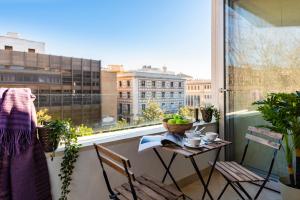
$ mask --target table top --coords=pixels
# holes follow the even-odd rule
[[[226,141],[221,139],[219,141],[204,145],[200,145],[202,146],[198,148],[190,148],[185,146],[183,147],[178,146],[174,145],[162,146],[161,148],[164,150],[170,151],[174,153],[180,154],[186,157],[190,157],[204,153],[210,151],[221,148],[228,145],[232,143],[233,142]]]

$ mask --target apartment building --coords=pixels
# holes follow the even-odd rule
[[[194,79],[196,80],[187,80],[186,85],[186,105],[192,107],[199,107],[200,105],[211,104],[212,104],[212,92],[211,81],[209,80],[200,80]]]
[[[118,110],[119,118],[123,118],[130,122],[133,119],[137,117],[142,115],[143,110],[147,109],[148,102],[152,100],[158,103],[165,112],[173,113],[178,111],[179,108],[185,105],[185,81],[187,80],[180,75],[177,75],[173,72],[167,71],[167,67],[159,68],[154,68],[150,66],[143,66],[141,69],[129,71],[125,71],[122,66],[113,65],[108,67],[113,71],[117,71],[118,104]]]
[[[107,114],[101,112],[101,77],[106,75],[101,75],[101,60],[95,60],[43,54],[38,52],[44,52],[45,48],[44,43],[22,39],[15,33],[12,37],[10,34],[5,36],[0,36],[0,83],[1,87],[30,87],[37,98],[35,102],[37,109],[44,108],[48,108],[51,115],[57,118],[65,119],[70,118],[74,123],[78,124],[82,123],[91,124],[97,123],[101,124],[102,116]],[[110,85],[115,84],[116,79],[111,79]]]

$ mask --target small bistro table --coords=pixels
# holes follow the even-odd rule
[[[170,175],[169,176],[176,187],[180,192],[181,190],[176,181],[174,177],[170,171],[171,165],[172,167],[173,162],[178,154],[181,155],[190,160],[196,173],[197,174],[200,181],[204,188],[204,192],[201,199],[205,199],[206,192],[212,200],[213,200],[213,198],[208,188],[214,168],[222,148],[230,144],[231,144],[231,142],[223,140],[219,140],[219,141],[201,146],[200,148],[192,148],[176,146],[175,145],[165,146],[153,148],[153,149],[166,171],[163,177],[162,181],[163,183],[168,175]],[[206,183],[205,182],[196,162],[194,158],[196,156],[213,150],[217,150],[217,152],[213,162],[210,170],[208,179]],[[168,165],[166,163],[161,156],[157,149],[160,148],[161,150],[165,150],[173,153]]]

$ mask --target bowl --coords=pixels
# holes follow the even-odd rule
[[[183,135],[185,134],[185,131],[189,130],[193,127],[193,123],[183,124],[168,124],[167,121],[169,119],[165,119],[164,121],[163,119],[163,123],[164,129],[165,127],[168,131],[169,132],[174,134]]]

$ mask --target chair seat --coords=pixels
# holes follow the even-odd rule
[[[241,165],[233,161],[227,162],[226,162],[221,161],[216,163],[215,168],[217,170],[224,176],[228,179],[233,182],[249,182],[264,181],[265,179],[259,176]],[[212,165],[211,161],[210,164]]]
[[[183,193],[182,193],[171,186],[166,185],[146,175],[142,175],[142,176],[136,178],[136,181],[133,182],[134,188],[135,188],[138,199],[143,200],[173,200],[182,199],[183,197]],[[132,194],[130,188],[129,183],[126,183],[114,189],[118,194],[118,198],[121,200],[131,200],[132,198]]]

